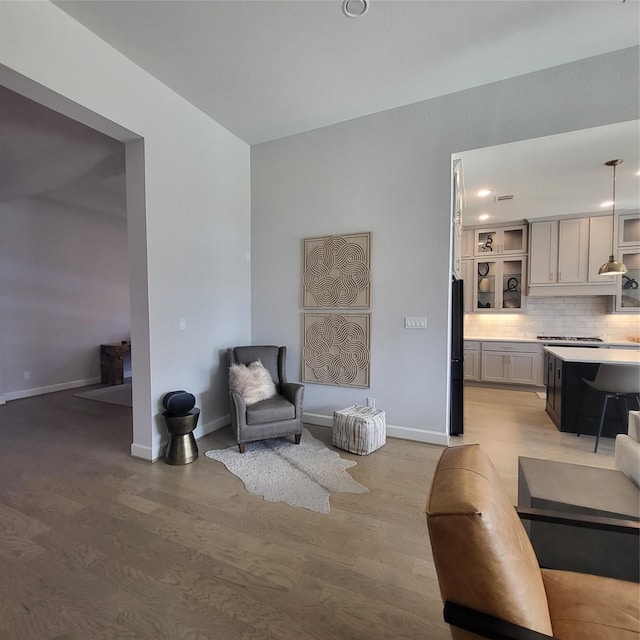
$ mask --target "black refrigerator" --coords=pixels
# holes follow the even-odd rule
[[[450,435],[462,435],[463,431],[464,376],[464,294],[464,285],[463,280],[453,277],[452,285],[451,344],[451,367],[450,390]]]

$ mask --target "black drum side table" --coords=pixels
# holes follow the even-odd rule
[[[198,450],[193,431],[196,428],[200,412],[199,408],[195,408],[183,415],[177,415],[166,411],[162,414],[168,431],[170,436],[165,452],[165,459],[166,463],[174,465],[183,465],[191,463],[198,458]]]

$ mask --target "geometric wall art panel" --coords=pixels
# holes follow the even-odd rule
[[[363,233],[307,238],[304,242],[303,307],[308,308],[369,308],[371,303],[370,294],[370,255],[371,233]]]
[[[305,313],[303,323],[302,380],[306,382],[363,388],[368,388],[370,383],[370,330],[371,314]]]

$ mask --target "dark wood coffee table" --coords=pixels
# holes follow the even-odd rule
[[[638,487],[625,475],[619,471],[520,456],[518,464],[518,506],[552,510],[561,512],[640,521],[640,493]],[[637,537],[629,534],[595,530],[540,522],[524,522],[541,566],[589,573],[636,581],[640,579],[640,551]]]

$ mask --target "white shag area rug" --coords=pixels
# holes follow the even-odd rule
[[[338,453],[329,449],[304,428],[300,444],[296,445],[291,438],[276,438],[247,443],[245,454],[240,454],[237,445],[221,450],[210,450],[204,454],[209,458],[222,462],[230,471],[241,479],[249,493],[263,497],[266,501],[286,503],[293,507],[303,508],[320,513],[330,513],[329,497],[331,493],[367,493],[368,489],[353,479],[345,470],[358,463],[343,459]]]
[[[132,407],[132,386],[130,381],[123,384],[102,387],[84,392],[73,394],[75,397],[102,402],[106,403]]]

